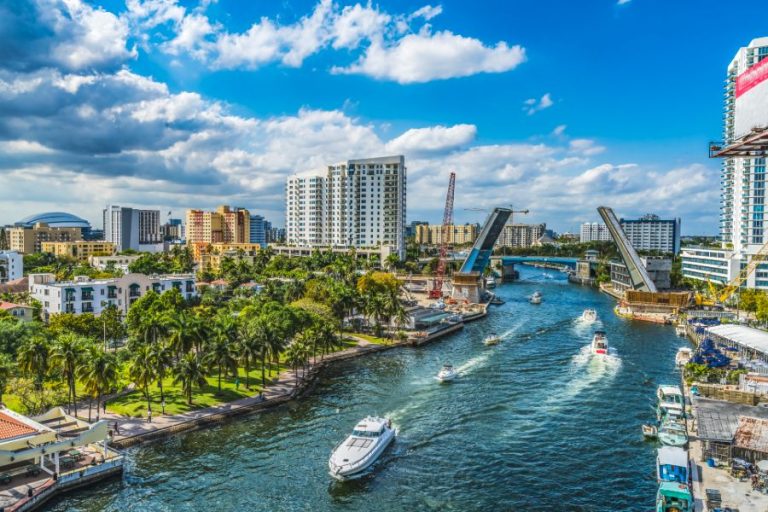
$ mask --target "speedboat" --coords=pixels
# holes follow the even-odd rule
[[[675,482],[661,482],[657,491],[656,512],[691,512],[694,510],[693,497],[687,484]]]
[[[458,373],[451,364],[444,364],[440,371],[435,378],[441,382],[448,382],[452,381],[458,377]]]
[[[659,403],[657,406],[657,420],[661,422],[666,421],[676,422],[682,424],[685,418],[685,412],[682,404],[670,403]]]
[[[681,367],[686,365],[691,360],[693,353],[692,349],[688,347],[682,347],[676,352],[675,360],[676,366]]]
[[[587,309],[585,310],[584,310],[581,316],[581,320],[584,322],[591,323],[595,322],[597,319],[597,314],[596,310],[592,309]]]
[[[497,344],[501,341],[501,337],[495,333],[492,333],[484,339],[483,343],[488,346]]]
[[[648,424],[644,424],[642,427],[642,431],[644,438],[649,439],[656,439],[658,434],[658,430],[656,426]]]
[[[331,476],[339,480],[348,480],[361,477],[364,473],[380,456],[386,448],[394,439],[396,434],[391,425],[391,420],[385,418],[369,416],[357,423],[350,436],[334,449],[329,460],[329,471]]]
[[[597,355],[601,355],[603,356],[608,354],[608,344],[606,335],[605,331],[598,330],[600,331],[595,331],[591,344],[591,350],[592,354]]]
[[[541,304],[543,298],[542,294],[538,291],[537,291],[530,297],[529,302],[532,304]]]

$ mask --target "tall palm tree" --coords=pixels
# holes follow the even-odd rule
[[[42,336],[35,336],[24,341],[18,351],[17,359],[20,370],[28,375],[33,375],[35,378],[35,387],[38,391],[42,390],[44,379],[49,370],[50,362],[51,345],[48,339]]]
[[[197,354],[187,353],[176,365],[173,369],[174,380],[174,384],[181,384],[183,391],[187,398],[187,404],[192,405],[192,398],[193,386],[196,384],[201,388],[207,384],[205,370],[204,366],[201,362],[200,358]]]
[[[129,369],[129,377],[142,389],[147,401],[148,411],[151,415],[151,403],[149,391],[150,386],[156,377],[156,367],[153,359],[153,352],[150,346],[146,345],[141,345],[135,351],[131,359]]]
[[[167,371],[173,364],[173,356],[172,351],[168,345],[165,342],[161,341],[151,345],[151,354],[161,399],[161,413],[165,415],[165,401],[163,381],[166,376]]]
[[[221,387],[222,373],[226,371],[237,371],[237,361],[233,349],[232,344],[223,332],[217,332],[208,347],[205,357],[205,362],[212,367],[217,367],[218,373],[218,391],[221,392]]]
[[[79,369],[81,379],[89,396],[96,396],[97,422],[100,418],[101,408],[101,400],[104,393],[116,387],[118,383],[119,371],[119,366],[116,357],[113,353],[107,353],[93,346],[88,352]],[[89,422],[90,420],[90,408],[89,406]]]
[[[192,317],[185,311],[180,311],[182,312],[169,314],[167,321],[167,326],[168,330],[167,335],[168,341],[170,346],[176,354],[178,360],[185,354],[190,351],[194,344],[197,333],[196,332],[197,326],[194,317]]]
[[[244,365],[245,375],[245,385],[246,389],[250,389],[249,375],[252,363],[260,357],[262,348],[261,339],[259,335],[259,323],[254,319],[250,319],[242,322],[238,331],[238,339],[237,350],[240,361]]]
[[[61,376],[67,383],[69,389],[68,396],[68,404],[70,412],[74,411],[74,415],[77,416],[76,392],[76,373],[84,351],[87,344],[87,340],[72,333],[65,333],[58,337],[52,347],[50,358],[51,368],[59,370]]]

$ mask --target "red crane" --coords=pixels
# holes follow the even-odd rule
[[[442,290],[447,262],[448,240],[453,220],[453,209],[455,185],[455,172],[450,172],[449,184],[446,198],[441,235],[441,240],[438,265],[433,286],[429,293],[429,298],[437,299],[442,297]]]

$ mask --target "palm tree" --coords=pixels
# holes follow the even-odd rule
[[[207,384],[205,369],[200,360],[199,356],[188,352],[177,364],[173,369],[174,379],[174,384],[181,384],[183,391],[187,398],[187,404],[192,405],[192,396],[193,386],[196,384],[201,388]]]
[[[50,357],[51,367],[59,370],[62,377],[66,382],[69,388],[68,399],[68,404],[70,412],[74,411],[74,415],[77,416],[76,392],[76,373],[83,354],[84,349],[87,344],[87,339],[78,336],[71,333],[67,333],[58,337],[53,345]]]
[[[178,360],[191,349],[195,342],[197,326],[194,317],[191,317],[185,310],[177,314],[170,314],[167,320],[168,330],[168,340],[170,347],[175,351]]]
[[[129,377],[142,389],[146,399],[148,407],[147,411],[151,415],[151,402],[149,392],[149,387],[156,377],[156,367],[154,363],[152,349],[147,345],[143,345],[138,347],[134,353],[129,366]]]
[[[101,399],[104,394],[117,386],[119,373],[119,365],[115,355],[111,353],[107,353],[93,346],[89,351],[80,368],[80,377],[89,396],[96,396],[97,422],[100,418],[101,406]],[[89,422],[90,420],[90,408],[89,406]]]
[[[222,373],[227,370],[232,370],[237,371],[237,361],[230,341],[222,331],[216,333],[208,348],[205,358],[205,362],[212,366],[218,367],[218,391],[221,392],[221,385]]]
[[[0,356],[0,404],[2,404],[4,394],[11,378],[14,373],[16,366],[10,355],[3,353]]]
[[[166,375],[167,369],[171,367],[173,363],[173,358],[172,351],[166,343],[162,342],[156,342],[151,347],[151,352],[159,389],[160,390],[161,406],[161,413],[165,415],[165,406],[163,381]]]
[[[19,349],[17,359],[20,370],[26,374],[35,376],[35,387],[38,391],[42,390],[44,379],[49,370],[51,346],[49,340],[42,336],[36,336],[31,338],[26,339]]]
[[[257,321],[252,319],[242,322],[238,331],[238,340],[237,351],[241,362],[243,363],[245,372],[245,385],[246,389],[250,389],[249,372],[250,374],[251,363],[258,359],[261,354],[262,346],[259,334],[259,325]]]

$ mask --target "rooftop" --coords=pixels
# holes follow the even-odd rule
[[[63,212],[45,212],[28,216],[16,222],[15,225],[27,227],[31,227],[38,222],[46,223],[51,227],[62,227],[91,228],[90,223],[86,220],[69,213]]]
[[[734,446],[744,449],[766,453],[768,452],[768,419],[763,418],[745,417],[740,417],[736,431],[734,435]]]
[[[670,465],[682,467],[687,467],[688,463],[688,458],[687,451],[680,447],[662,446],[657,450],[659,464]]]
[[[6,441],[11,439],[33,435],[41,431],[51,430],[29,419],[23,417],[3,407],[0,411],[0,441]]]
[[[729,340],[735,343],[762,353],[768,353],[768,332],[743,325],[731,324],[723,324],[723,325],[708,327],[705,331]]]
[[[0,299],[0,310],[8,310],[21,307],[29,307],[31,306],[22,305],[9,302],[1,301]]]
[[[698,420],[698,436],[701,440],[728,443],[732,441],[739,423],[739,416],[747,416],[768,419],[768,408],[752,406],[730,402],[699,397],[692,397],[695,416]]]

